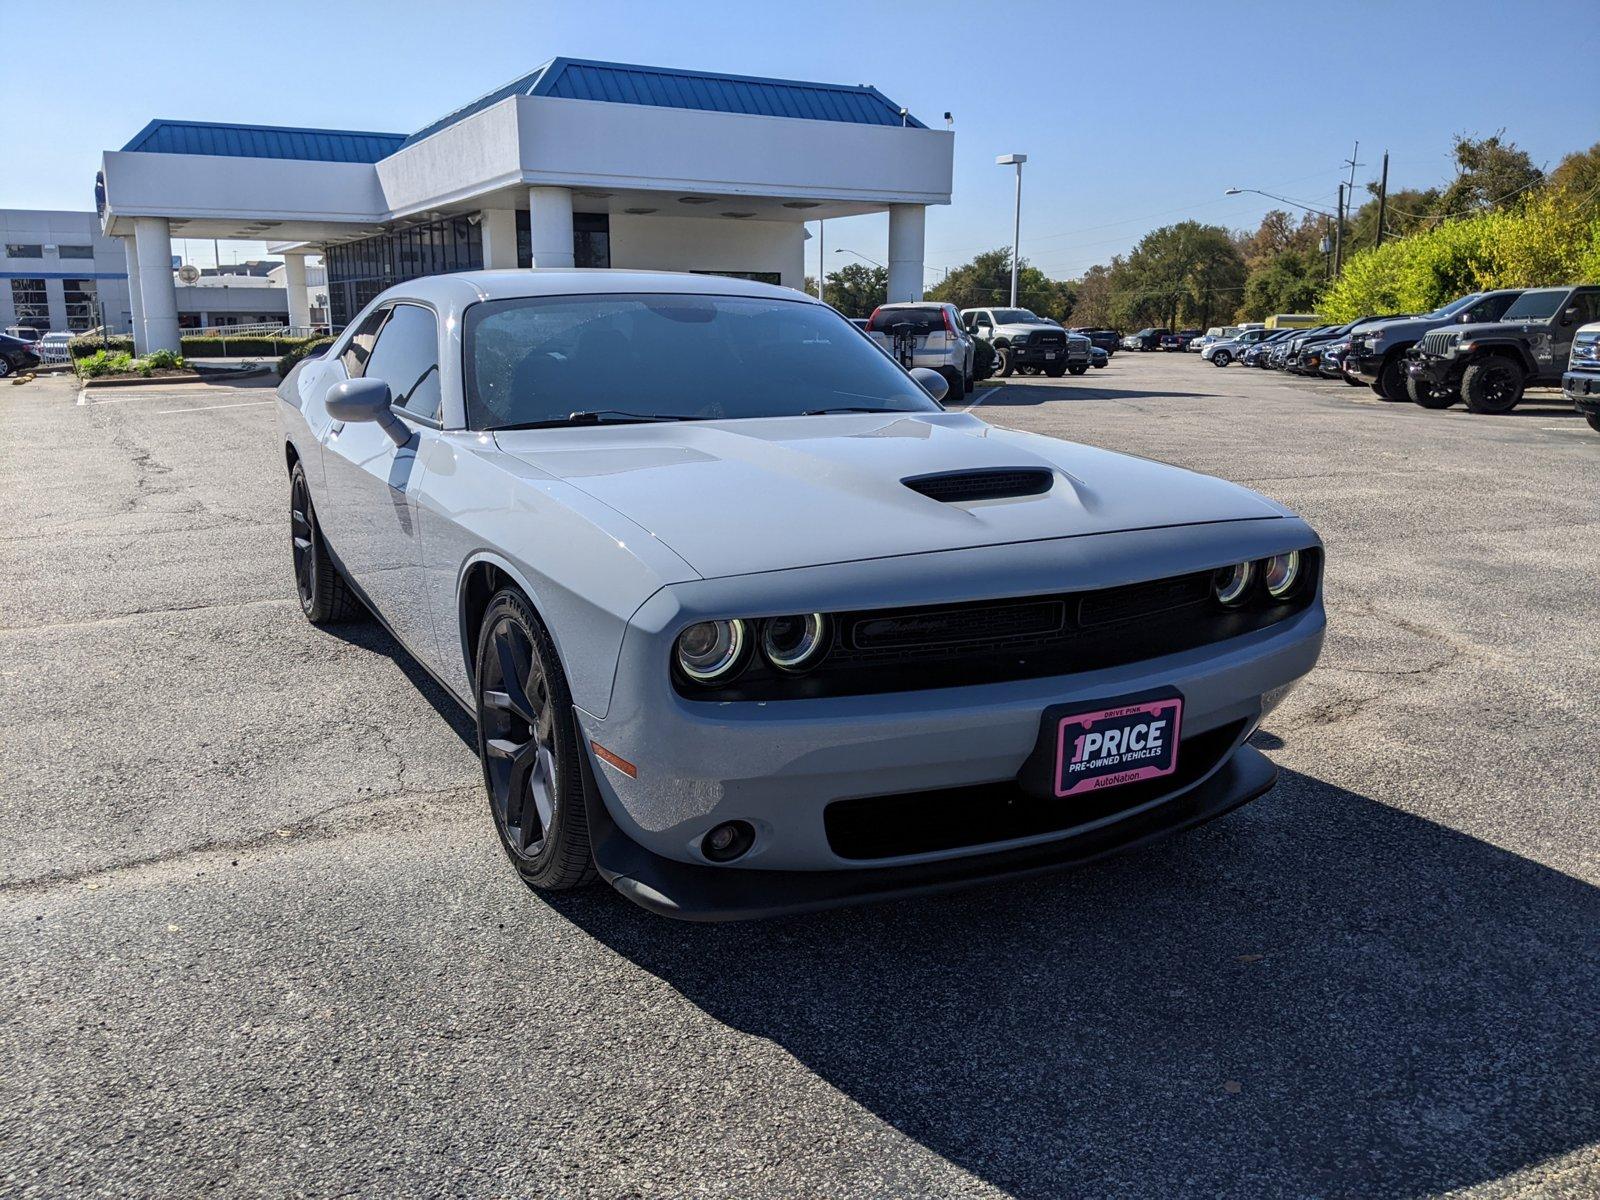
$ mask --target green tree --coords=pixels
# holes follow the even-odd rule
[[[997,249],[980,254],[969,262],[951,270],[945,279],[925,293],[927,299],[942,303],[953,303],[959,308],[1008,305],[1010,294],[1011,254],[1010,249]],[[1020,260],[1018,276],[1018,304],[1041,315],[1065,322],[1074,312],[1074,294],[1070,284],[1050,278],[1024,260]]]
[[[1114,309],[1123,324],[1151,323],[1174,328],[1185,322],[1202,328],[1238,308],[1244,289],[1246,269],[1238,244],[1225,228],[1187,221],[1157,229],[1146,235],[1112,275]]]
[[[1550,174],[1549,183],[1554,188],[1565,190],[1580,202],[1600,206],[1600,141],[1586,150],[1575,152],[1565,157]]]
[[[1457,215],[1473,210],[1490,211],[1515,202],[1544,179],[1543,173],[1532,161],[1528,154],[1504,138],[1504,129],[1486,138],[1474,139],[1461,134],[1455,137],[1453,154],[1457,167],[1457,175],[1441,196],[1439,206],[1441,215]]]
[[[1319,251],[1285,250],[1251,271],[1246,282],[1244,294],[1237,316],[1240,320],[1259,321],[1275,313],[1300,313],[1316,311],[1317,295],[1325,284],[1325,258]]]
[[[878,306],[884,303],[887,295],[888,273],[886,268],[857,263],[851,263],[826,275],[824,300],[848,317],[867,317]]]
[[[1112,327],[1115,316],[1114,307],[1113,274],[1122,261],[1119,256],[1114,258],[1111,265],[1097,265],[1089,268],[1079,280],[1073,281],[1068,285],[1076,296],[1071,314],[1075,324],[1084,327]]]

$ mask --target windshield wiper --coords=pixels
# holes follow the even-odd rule
[[[910,411],[896,408],[860,406],[840,406],[803,411],[801,415],[806,416],[857,413],[898,413]]]
[[[583,410],[573,412],[564,417],[509,424],[495,427],[492,432],[584,425],[694,421],[710,419],[695,415],[654,414],[636,413],[619,410]]]

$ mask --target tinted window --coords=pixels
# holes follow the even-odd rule
[[[1568,289],[1545,289],[1523,293],[1506,311],[1502,319],[1506,321],[1529,320],[1547,320],[1558,312],[1569,293]]]
[[[440,396],[436,318],[432,311],[416,305],[396,305],[389,319],[383,326],[365,366],[364,376],[382,380],[389,385],[392,403],[418,416],[437,421],[440,415]]]
[[[58,246],[58,256],[63,259],[91,259],[95,256],[92,245],[83,245],[63,244]]]
[[[42,244],[6,244],[5,249],[6,256],[10,258],[43,258]]]
[[[562,420],[573,412],[615,410],[636,414],[722,419],[797,415],[817,409],[845,407],[937,412],[929,396],[835,311],[815,303],[752,297],[657,294],[534,297],[479,303],[467,310],[465,328],[466,403],[469,426],[480,429]]]
[[[945,319],[942,309],[937,306],[920,307],[889,307],[877,309],[869,322],[868,329],[873,332],[890,333],[900,326],[911,325],[911,331],[919,335],[943,331],[945,327]]]
[[[1571,301],[1571,306],[1577,307],[1579,311],[1575,323],[1579,325],[1590,323],[1600,319],[1600,292],[1590,292],[1575,294]]]
[[[348,378],[360,378],[371,353],[379,330],[390,314],[389,309],[381,309],[370,314],[352,336],[340,358]]]

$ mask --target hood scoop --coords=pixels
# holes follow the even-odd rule
[[[901,481],[907,487],[931,499],[944,503],[959,503],[1040,495],[1051,490],[1055,481],[1054,472],[1048,469],[1018,467],[1014,468],[984,468],[952,471],[907,477]]]

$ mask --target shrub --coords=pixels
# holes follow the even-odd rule
[[[110,353],[120,353],[130,355],[135,351],[132,338],[126,335],[112,335],[102,340],[100,337],[84,335],[70,339],[68,346],[70,356],[75,360],[95,355],[103,350]]]
[[[994,348],[990,342],[982,338],[974,338],[974,353],[973,378],[975,382],[987,379],[993,375],[995,362],[995,353]]]
[[[1600,212],[1564,191],[1553,190],[1533,195],[1520,206],[1449,221],[1353,256],[1324,296],[1318,310],[1331,321],[1345,321],[1369,313],[1426,311],[1465,293],[1501,288],[1547,286],[1600,280]]]
[[[158,350],[146,355],[139,361],[147,367],[153,369],[183,369],[186,365],[185,359],[180,355],[174,352],[166,350]]]
[[[78,375],[83,378],[96,378],[107,375],[126,373],[132,370],[133,362],[132,356],[125,352],[110,352],[100,349],[75,361],[75,365]]]
[[[331,337],[320,337],[318,338],[304,339],[302,344],[290,350],[279,358],[277,365],[277,373],[280,379],[285,378],[297,363],[308,357],[318,354],[332,344],[335,339]]]

